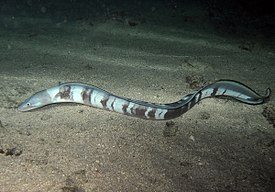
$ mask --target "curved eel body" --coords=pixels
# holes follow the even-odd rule
[[[138,100],[117,96],[97,87],[90,85],[78,83],[64,83],[59,85],[36,93],[21,104],[18,108],[21,111],[27,111],[39,108],[50,104],[68,102],[82,104],[115,112],[144,119],[157,120],[166,120],[179,117],[190,109],[197,103],[203,99],[211,97],[220,97],[231,98],[246,104],[255,105],[263,104],[269,100],[272,91],[268,88],[264,97],[260,95],[247,86],[239,82],[230,80],[219,80],[183,97],[182,99],[173,103],[163,104],[150,103]]]

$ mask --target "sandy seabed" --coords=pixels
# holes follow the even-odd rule
[[[243,82],[263,95],[268,86],[275,91],[275,53],[256,45],[250,48],[240,40],[218,36],[213,34],[143,24],[132,27],[114,21],[96,22],[93,26],[83,23],[57,23],[53,24],[49,21],[33,21],[33,24],[19,26],[15,29],[0,29],[0,179],[0,192],[31,191],[38,192],[75,191],[79,192],[90,191],[187,191],[236,191],[263,192],[275,190],[275,130],[262,114],[264,106],[250,106],[236,102],[218,99],[206,99],[182,116],[169,122],[161,121],[147,121],[81,105],[54,105],[30,112],[18,112],[17,105],[36,92],[63,82],[82,82],[95,85],[118,95],[146,101],[166,103],[174,101],[195,90],[194,88],[219,79],[231,79]],[[268,105],[275,104],[275,100],[272,96]]]

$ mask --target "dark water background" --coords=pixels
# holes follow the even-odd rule
[[[70,21],[79,20],[88,20],[92,23],[95,19],[106,19],[114,17],[137,17],[143,22],[160,25],[182,27],[186,27],[186,24],[199,27],[203,24],[201,22],[197,22],[199,18],[210,23],[215,31],[237,35],[249,35],[262,34],[264,38],[269,38],[274,34],[275,28],[275,13],[272,1],[248,0],[237,0],[229,1],[207,0],[208,1],[198,0],[194,1],[190,0],[132,0],[130,1],[122,0],[42,0],[38,1],[34,0],[2,0],[0,3],[0,9],[1,15],[24,16],[34,18],[50,18],[54,20],[66,20]],[[135,25],[135,22],[130,25]]]

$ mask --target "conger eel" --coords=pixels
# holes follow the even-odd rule
[[[157,120],[166,120],[179,117],[190,109],[197,103],[203,99],[211,97],[220,97],[231,98],[246,104],[255,105],[263,104],[269,100],[271,93],[271,89],[267,88],[265,96],[260,95],[247,86],[239,82],[230,80],[219,80],[183,97],[183,98],[178,101],[172,103],[164,104],[151,103],[143,101],[130,99],[131,98],[120,97],[94,86],[80,83],[64,83],[36,93],[21,104],[18,108],[21,111],[27,111],[39,108],[50,104],[67,102],[78,103],[94,107],[116,112],[127,115],[144,119]]]

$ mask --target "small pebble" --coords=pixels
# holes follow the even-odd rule
[[[22,154],[22,150],[17,148],[18,147],[13,147],[15,148],[10,148],[6,150],[5,155],[8,156],[14,156],[12,155],[17,156],[18,156]]]
[[[194,142],[195,140],[194,136],[192,135],[188,138]]]

